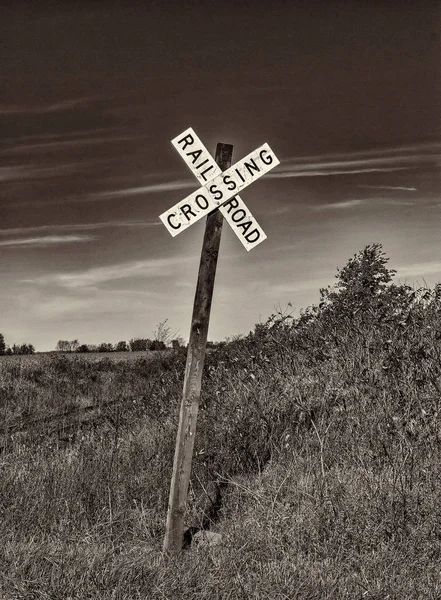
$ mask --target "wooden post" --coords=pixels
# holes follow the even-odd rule
[[[204,364],[211,306],[223,221],[223,215],[216,208],[207,218],[199,269],[188,348],[183,393],[175,450],[163,551],[177,553],[181,551],[183,540],[183,530],[195,435],[201,388],[202,373]],[[233,145],[217,143],[215,161],[223,171],[231,166]]]

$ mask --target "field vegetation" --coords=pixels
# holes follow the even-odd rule
[[[162,555],[162,546],[186,354],[184,347],[125,360],[71,356],[36,356],[0,362],[1,451],[0,462],[0,599],[13,600],[249,599],[437,599],[441,597],[441,287],[416,289],[395,283],[381,246],[374,244],[357,253],[337,274],[335,285],[321,291],[319,305],[305,309],[297,319],[278,311],[248,335],[211,349],[206,358],[183,548],[179,556]],[[222,534],[218,546],[192,544],[192,534],[199,528]]]

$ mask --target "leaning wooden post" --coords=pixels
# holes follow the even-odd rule
[[[201,388],[202,373],[204,364],[211,306],[223,221],[223,216],[217,208],[207,218],[199,269],[191,326],[183,390],[170,491],[165,537],[163,547],[164,552],[180,552],[183,541],[183,530],[195,435]],[[216,150],[215,160],[222,172],[231,166],[233,145],[218,143]]]

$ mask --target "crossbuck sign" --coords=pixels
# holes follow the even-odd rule
[[[215,209],[219,207],[220,211],[247,250],[250,250],[266,239],[265,234],[237,193],[243,189],[279,164],[280,162],[267,144],[262,145],[227,170],[222,172],[215,160],[210,154],[192,128],[189,128],[180,135],[173,139],[172,143],[202,185],[202,186],[159,217],[172,236],[176,236],[197,221]]]
[[[186,514],[186,506],[200,397],[211,306],[223,221],[224,216],[248,251],[266,238],[264,232],[238,195],[241,190],[280,163],[269,146],[265,144],[231,167],[233,145],[218,143],[215,158],[211,156],[193,130],[189,128],[171,142],[196,176],[202,186],[159,217],[173,237],[177,235],[208,213],[201,254],[188,347],[182,398],[171,482],[165,535],[163,548],[165,552],[179,552],[182,547],[184,521]]]

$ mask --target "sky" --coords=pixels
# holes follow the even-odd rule
[[[224,222],[208,337],[216,341],[248,332],[278,309],[298,312],[319,300],[319,289],[334,284],[337,269],[368,244],[381,243],[400,284],[433,286],[441,280],[441,214],[440,41],[441,5],[437,2],[342,1],[202,2],[17,2],[2,8],[0,32],[2,58],[0,104],[0,329],[7,344],[32,343],[38,351],[54,350],[59,339],[76,339],[89,345],[149,336],[165,318],[173,331],[188,339],[205,219],[172,238],[158,216],[198,188],[199,184],[170,141],[191,126],[213,154],[218,142],[233,144],[233,163],[268,142],[281,164],[244,190],[240,195],[268,237],[248,253]]]

